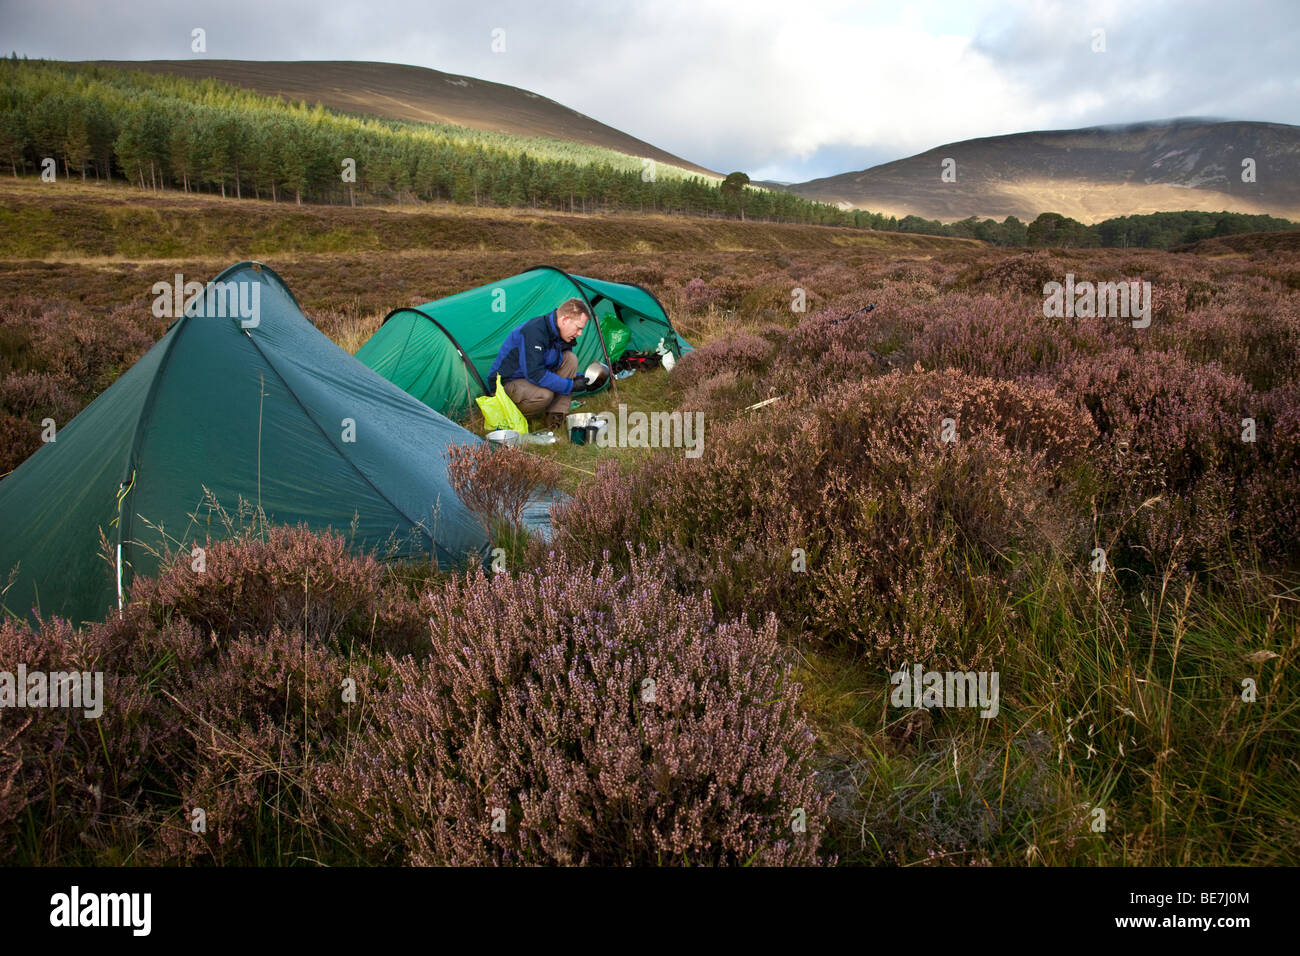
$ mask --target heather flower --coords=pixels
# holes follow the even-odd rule
[[[491,535],[500,521],[518,528],[522,523],[522,512],[535,495],[548,491],[560,482],[559,468],[554,463],[513,447],[498,448],[484,442],[468,445],[451,445],[445,450],[448,478],[457,496]]]
[[[771,619],[757,629],[742,620],[715,621],[706,598],[676,595],[662,567],[634,557],[627,572],[576,565],[552,553],[545,572],[515,576],[474,573],[425,598],[433,634],[431,655],[426,660],[387,658],[390,679],[375,703],[375,722],[342,767],[321,767],[318,779],[352,833],[387,861],[421,865],[525,863],[619,865],[814,864],[827,801],[811,768],[813,738],[797,709],[798,695]]]
[[[887,662],[921,651],[958,662],[988,659],[997,639],[970,638],[970,628],[999,588],[993,570],[1006,569],[1015,550],[1073,549],[1085,530],[1063,505],[1068,471],[1088,451],[1096,432],[1086,416],[1048,391],[951,372],[911,375],[896,372],[819,392],[803,387],[788,399],[780,415],[751,417],[720,425],[711,435],[708,454],[695,461],[660,455],[629,474],[609,466],[553,514],[558,540],[569,553],[589,561],[630,543],[660,551],[678,588],[688,591],[707,589],[726,612],[773,611],[787,626],[811,631],[831,643],[854,645]],[[945,417],[957,423],[960,440],[946,445],[939,434]],[[796,547],[806,552],[806,571],[791,570]],[[967,556],[974,555],[989,574],[972,573]]]

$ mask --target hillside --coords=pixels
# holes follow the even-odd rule
[[[49,159],[63,177],[100,182],[122,178],[145,190],[167,189],[295,203],[361,205],[426,201],[591,212],[667,213],[861,227],[880,226],[881,216],[810,201],[789,192],[750,190],[743,197],[716,180],[662,162],[647,176],[647,160],[612,149],[558,138],[520,135],[332,110],[218,81],[92,64],[0,59],[0,153],[15,178],[44,169]]]
[[[1030,132],[955,142],[869,169],[795,184],[788,189],[806,198],[901,216],[909,214],[948,221],[974,216],[1001,219],[1012,215],[1026,220],[1050,210],[1090,224],[1114,216],[1185,210],[1265,213],[1293,219],[1300,215],[1300,127],[1279,124],[1182,119],[1125,126]],[[1241,182],[1242,159],[1255,159],[1257,182]],[[941,181],[942,164],[947,157],[956,160],[956,182]]]
[[[1300,230],[1263,233],[1252,233],[1208,238],[1178,247],[1176,251],[1204,255],[1242,255],[1265,254],[1288,255],[1300,252]],[[1300,272],[1287,277],[1288,284],[1295,286],[1300,285]]]
[[[456,125],[472,129],[529,137],[547,137],[610,149],[717,178],[719,174],[670,153],[533,92],[511,86],[420,67],[391,63],[332,61],[154,60],[150,61],[92,61],[97,65],[198,79],[209,78],[264,94],[351,113],[392,119]]]

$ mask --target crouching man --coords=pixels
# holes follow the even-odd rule
[[[577,372],[577,358],[572,348],[591,317],[590,310],[582,300],[571,297],[550,313],[532,318],[515,328],[505,339],[487,379],[490,387],[495,388],[496,376],[500,374],[503,388],[524,416],[531,419],[546,412],[546,428],[561,430],[570,407],[572,394],[587,390],[586,379]]]

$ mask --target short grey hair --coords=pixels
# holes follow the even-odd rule
[[[589,321],[592,317],[591,310],[584,301],[575,297],[565,300],[557,309],[557,316],[583,314]]]

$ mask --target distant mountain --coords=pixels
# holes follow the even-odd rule
[[[1186,118],[1122,126],[1031,132],[961,141],[868,169],[791,185],[789,191],[810,199],[901,216],[909,214],[949,221],[975,216],[1000,220],[1011,214],[1027,221],[1048,210],[1089,223],[1120,215],[1187,210],[1262,213],[1300,220],[1300,127],[1281,124]],[[1254,159],[1255,183],[1242,182],[1243,159]],[[955,159],[956,182],[942,181],[944,159]]]
[[[611,149],[715,177],[720,175],[537,94],[515,87],[415,66],[376,62],[348,61],[153,60],[149,61],[96,61],[99,65],[193,78],[210,78],[260,93],[356,114],[368,114],[394,119],[454,124],[474,129],[526,136],[542,136]]]

